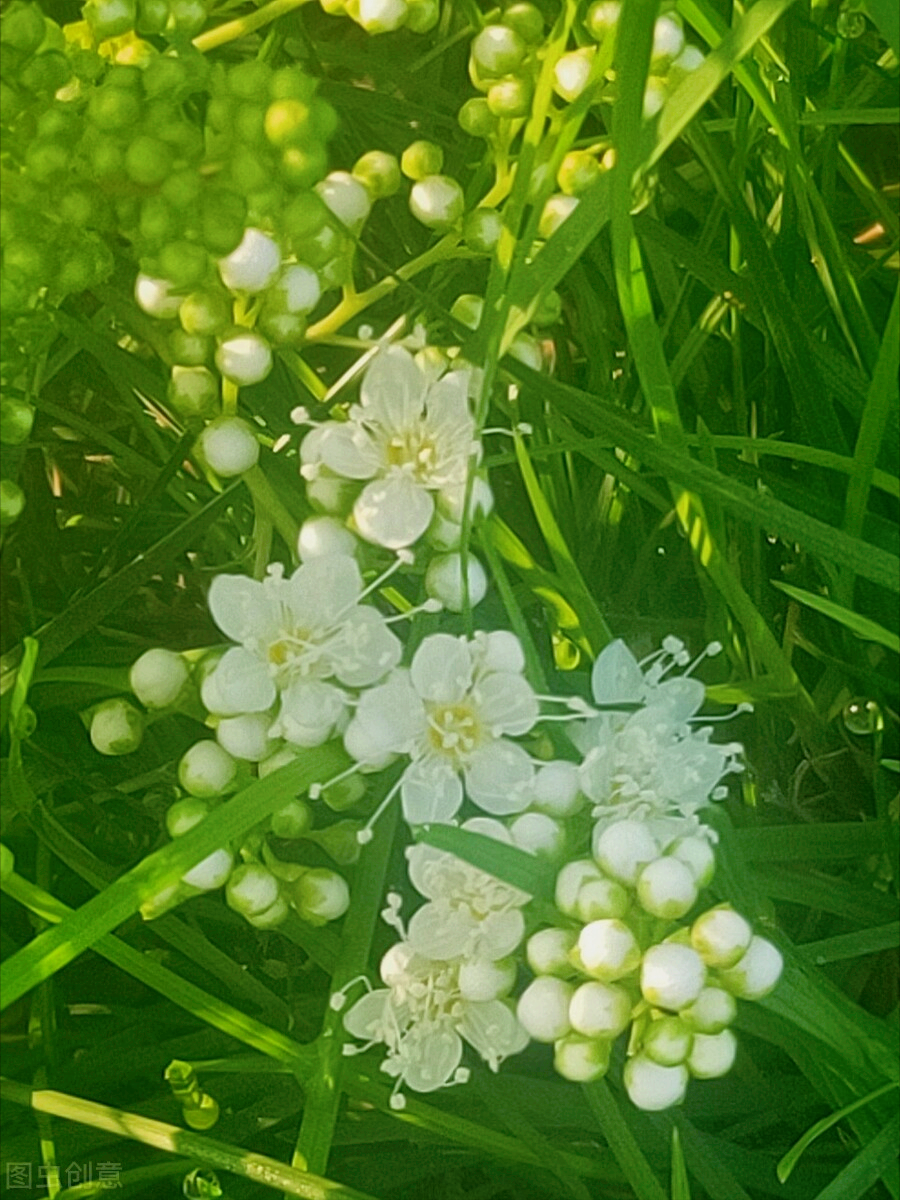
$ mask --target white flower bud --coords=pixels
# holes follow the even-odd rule
[[[211,891],[223,886],[228,880],[234,865],[233,854],[228,850],[223,848],[215,851],[182,876],[182,882],[203,891]]]
[[[256,228],[247,228],[240,243],[230,254],[219,260],[218,267],[223,283],[231,290],[255,293],[265,290],[275,279],[281,264],[281,250],[272,237]]]
[[[644,119],[650,120],[660,112],[665,102],[667,94],[666,80],[652,76],[647,79],[644,93],[642,111]]]
[[[117,756],[135,752],[143,740],[145,724],[143,715],[125,699],[115,698],[100,703],[92,714],[90,728],[90,739],[94,747],[99,753],[109,756]]]
[[[209,466],[224,479],[244,473],[255,465],[258,459],[260,446],[251,426],[240,417],[220,417],[203,430],[198,441],[198,447]]]
[[[365,186],[349,172],[336,171],[331,173],[316,185],[315,190],[327,207],[348,230],[355,233],[361,230],[371,211],[371,198]],[[405,17],[405,5],[402,0],[375,0],[375,3],[402,4]]]
[[[692,1049],[687,1059],[688,1070],[695,1078],[708,1079],[721,1077],[731,1069],[736,1055],[737,1040],[730,1029],[725,1029],[714,1035],[697,1034],[694,1036]]]
[[[473,520],[490,514],[494,505],[493,493],[488,482],[480,476],[476,476],[472,482],[469,511]],[[460,524],[464,516],[465,488],[449,489],[439,494],[438,502],[441,513],[450,520]]]
[[[212,798],[223,794],[233,783],[237,770],[237,765],[234,759],[216,743],[210,740],[205,740],[197,743],[187,750],[180,761],[178,769],[178,777],[181,785],[189,794],[202,798]]]
[[[676,14],[664,14],[657,18],[654,26],[651,59],[651,71],[657,71],[661,68],[665,69],[668,64],[679,56],[684,48],[685,40],[683,28]]]
[[[556,1041],[554,1048],[554,1068],[561,1076],[569,1081],[587,1083],[602,1078],[608,1070],[611,1046],[609,1041],[599,1041],[574,1035],[570,1035]]]
[[[166,812],[165,822],[167,831],[170,837],[174,839],[186,834],[204,819],[210,811],[208,804],[202,799],[195,797],[188,797],[173,803]]]
[[[532,972],[537,975],[569,975],[572,970],[569,956],[577,942],[577,934],[574,930],[552,927],[537,932],[530,937],[526,945],[526,960]]]
[[[245,915],[245,919],[255,928],[266,930],[274,928],[283,923],[290,913],[290,906],[284,897],[279,895],[274,904],[263,912],[256,915]]]
[[[321,288],[318,276],[312,268],[303,264],[294,264],[286,267],[272,285],[271,295],[276,304],[290,314],[306,314],[315,308],[321,296]]]
[[[171,378],[167,393],[168,399],[174,409],[183,417],[212,417],[218,409],[218,384],[216,378],[209,369],[203,366],[191,366],[173,365],[171,373]]]
[[[673,857],[662,857],[644,867],[637,880],[637,896],[642,907],[650,914],[665,919],[679,919],[696,903],[698,891],[694,876],[689,866]]]
[[[692,948],[676,943],[666,943],[651,946],[645,954],[641,966],[640,984],[643,997],[654,1007],[676,1011],[694,1002],[700,994],[706,980],[706,969],[701,958]]]
[[[147,314],[160,319],[167,319],[176,317],[184,298],[183,294],[175,291],[175,285],[168,280],[151,277],[141,273],[136,277],[134,293],[137,304]]]
[[[703,988],[698,997],[692,1004],[680,1010],[679,1016],[694,1031],[705,1034],[717,1034],[733,1022],[737,1013],[737,1005],[734,997],[730,992],[718,987],[712,986]]]
[[[408,9],[405,0],[347,0],[346,11],[366,32],[372,35],[394,31],[403,26],[407,19]]]
[[[279,881],[268,869],[258,863],[249,862],[239,865],[231,874],[226,885],[226,901],[229,907],[245,916],[258,916],[272,906],[279,898]]]
[[[284,807],[273,813],[270,819],[270,828],[273,835],[280,838],[291,839],[301,838],[311,828],[313,819],[312,811],[307,803],[297,798],[288,802]]]
[[[439,601],[449,611],[462,612],[465,606],[462,556],[454,552],[446,555],[435,557],[429,564],[425,578],[425,588],[428,596]],[[487,577],[481,562],[470,552],[466,557],[466,579],[468,583],[468,598],[471,608],[480,603],[487,591]]]
[[[539,372],[543,366],[543,353],[538,342],[528,334],[521,333],[516,335],[511,344],[509,350],[510,355],[518,361]]]
[[[533,981],[522,994],[517,1004],[517,1016],[520,1023],[534,1040],[544,1043],[554,1042],[572,1031],[568,1016],[569,1006],[574,989],[567,982],[552,976],[541,976]]]
[[[413,216],[428,228],[441,232],[449,230],[461,219],[465,209],[465,202],[463,192],[459,184],[452,178],[442,175],[432,175],[415,183],[410,191],[409,206]]]
[[[625,917],[630,905],[630,899],[627,892],[619,883],[602,876],[598,879],[586,879],[579,887],[575,902],[575,915],[585,923],[600,919]]]
[[[691,927],[691,944],[709,967],[726,969],[737,965],[749,947],[753,935],[751,925],[729,905],[723,904],[702,914]]]
[[[539,223],[539,234],[542,238],[549,239],[577,207],[580,201],[578,197],[558,194],[548,198],[542,211]]]
[[[271,347],[265,338],[252,330],[236,330],[220,343],[215,354],[215,362],[221,374],[239,386],[248,386],[266,379],[272,368],[273,362]]]
[[[692,870],[699,890],[707,887],[712,880],[715,869],[715,852],[708,838],[689,836],[677,839],[666,851],[667,854],[683,862]]]
[[[579,788],[578,767],[573,763],[556,759],[537,769],[534,785],[534,808],[556,818],[564,818],[574,815],[582,806],[582,798]]]
[[[594,858],[602,869],[617,880],[628,885],[634,885],[641,870],[659,856],[659,847],[646,825],[634,820],[624,820],[603,828],[597,825],[592,838]]]
[[[565,847],[565,832],[561,824],[550,817],[536,812],[526,812],[517,817],[510,826],[513,843],[521,849],[527,852],[551,858],[559,858]]]
[[[482,75],[500,77],[513,73],[522,62],[527,50],[525,43],[518,33],[505,25],[495,24],[485,26],[473,41],[471,49],[472,58],[478,70]]]
[[[272,722],[270,717],[264,713],[249,713],[221,719],[216,728],[216,736],[219,743],[229,754],[236,758],[252,762],[259,762],[270,755],[276,743],[267,735]]]
[[[566,915],[574,917],[578,915],[577,902],[582,885],[590,881],[603,882],[605,878],[592,860],[575,860],[565,865],[557,874],[555,886],[555,903],[558,909]]]
[[[129,675],[130,686],[138,700],[148,709],[164,709],[175,703],[188,681],[189,669],[181,655],[163,648],[154,648],[141,655],[132,666]]]
[[[690,74],[701,66],[705,59],[703,52],[697,46],[686,45],[681,53],[671,64],[670,73],[677,79],[680,74]]]
[[[307,562],[313,559],[337,554],[353,555],[358,541],[340,520],[327,516],[316,516],[307,519],[301,526],[298,539],[298,551],[301,562]]]
[[[754,936],[751,940],[748,948],[736,966],[720,972],[719,979],[723,986],[740,998],[755,1000],[763,998],[774,989],[780,978],[783,967],[783,958],[778,949],[770,942],[762,937]]]
[[[580,961],[587,973],[607,982],[612,982],[627,975],[636,969],[640,961],[640,949],[632,930],[619,919],[602,919],[593,921],[584,926],[579,936],[577,949]]]
[[[512,957],[493,961],[464,959],[460,966],[458,978],[460,992],[465,1000],[474,1002],[491,1001],[507,995],[514,985],[516,976],[516,963]]]
[[[554,69],[554,89],[564,100],[572,102],[579,96],[587,85],[597,47],[585,47],[562,55]]]
[[[677,1017],[667,1016],[652,1021],[643,1034],[642,1043],[642,1053],[658,1064],[664,1066],[676,1066],[686,1061],[693,1043],[693,1035],[684,1022]]]
[[[630,1099],[635,1106],[646,1111],[661,1111],[677,1104],[683,1100],[690,1077],[687,1068],[683,1065],[671,1067],[660,1066],[643,1055],[636,1055],[626,1062],[623,1074],[623,1079]]]
[[[599,0],[588,9],[585,21],[586,27],[589,33],[596,41],[601,42],[617,25],[621,10],[621,3],[617,0]]]
[[[318,925],[340,918],[349,909],[350,897],[348,885],[342,876],[327,868],[312,868],[304,873],[292,886],[292,898],[294,906],[300,916],[311,924]]]
[[[632,1001],[625,988],[594,981],[583,984],[576,989],[570,1002],[569,1019],[574,1030],[584,1036],[593,1038],[614,1039],[627,1027],[631,1019]]]

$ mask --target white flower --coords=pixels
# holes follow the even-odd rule
[[[407,939],[411,947],[420,954],[442,959],[460,957],[495,961],[509,955],[519,944],[524,934],[525,924],[521,909],[529,898],[528,894],[495,878],[451,854],[420,843],[407,849],[410,879],[416,889],[429,901],[414,914],[409,923]]]
[[[287,580],[279,566],[270,567],[269,575],[261,583],[243,576],[221,575],[214,578],[209,595],[210,612],[221,630],[240,645],[228,650],[202,685],[202,698],[208,709],[224,716],[267,711],[281,695],[280,712],[269,733],[309,747],[323,742],[345,716],[346,697],[339,684],[353,688],[366,687],[383,677],[399,661],[401,645],[375,608],[358,603],[364,589],[358,567],[350,556],[338,555],[308,560]]]
[[[468,379],[466,371],[450,372],[433,383],[406,349],[396,346],[379,352],[363,377],[359,405],[351,406],[348,422],[327,422],[310,432],[301,448],[304,478],[314,480],[322,465],[339,477],[365,482],[352,510],[358,530],[366,540],[393,549],[409,546],[425,532],[433,516],[436,499],[458,500],[464,493],[470,456],[477,452],[475,425],[468,402]]]
[[[364,693],[344,736],[345,747],[360,763],[380,762],[389,754],[406,754],[412,759],[402,778],[401,794],[405,818],[411,824],[452,821],[463,800],[462,774],[469,797],[483,810],[499,816],[522,811],[529,804],[534,770],[527,752],[505,736],[527,734],[538,718],[538,701],[521,672],[524,662],[518,641],[504,633],[478,633],[472,641],[441,633],[427,637],[416,652],[409,671],[397,671],[387,682]]]
[[[381,1069],[397,1079],[397,1087],[405,1085],[417,1092],[431,1092],[466,1077],[459,1070],[465,1040],[495,1072],[504,1058],[523,1050],[529,1038],[503,1000],[467,1001],[460,988],[459,974],[464,960],[439,961],[417,953],[406,941],[394,945],[381,960],[381,978],[387,986],[364,995],[345,1015],[343,1024],[349,1034],[370,1044],[384,1043],[389,1051]]]

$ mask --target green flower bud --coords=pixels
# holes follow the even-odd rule
[[[429,32],[436,26],[440,18],[440,9],[439,0],[406,0],[407,6],[407,15],[405,27],[412,32],[421,34]]]
[[[364,185],[372,199],[378,199],[388,197],[397,193],[401,185],[401,171],[399,162],[394,155],[376,149],[361,156],[352,169],[352,175]]]
[[[90,738],[95,749],[102,754],[110,756],[118,756],[134,752],[140,745],[143,739],[145,724],[143,716],[133,705],[121,698],[115,698],[102,703],[95,708],[91,717]]]
[[[469,249],[481,254],[489,254],[493,252],[499,240],[502,230],[502,217],[497,210],[489,208],[476,208],[466,216],[463,228],[464,239]]]
[[[414,181],[421,181],[430,176],[438,176],[443,166],[444,156],[442,148],[434,143],[424,140],[412,142],[403,152],[400,163],[402,173],[408,178]]]
[[[684,1063],[691,1051],[694,1039],[691,1031],[679,1017],[667,1016],[652,1021],[644,1032],[642,1040],[642,1053],[659,1065],[670,1067]]]
[[[275,928],[286,920],[290,912],[290,907],[287,900],[280,895],[274,904],[263,912],[256,915],[246,915],[246,920],[255,928],[266,930]]]
[[[174,365],[172,369],[171,379],[168,388],[168,400],[173,409],[183,418],[187,420],[200,418],[209,419],[214,417],[219,411],[218,383],[215,376],[205,366],[188,366]]]
[[[630,906],[630,899],[628,893],[619,883],[604,877],[585,879],[578,888],[574,904],[575,913],[581,921],[588,922],[601,919],[622,919],[626,914]]]
[[[21,516],[25,506],[25,495],[20,486],[12,480],[4,479],[0,481],[0,527],[5,527],[14,523]]]
[[[209,466],[221,477],[228,478],[243,474],[256,464],[259,456],[259,443],[251,426],[241,418],[222,415],[205,428],[198,440],[198,448]]]
[[[591,5],[585,19],[585,25],[589,35],[598,42],[602,42],[617,26],[621,10],[621,3],[617,0],[598,0],[598,2]]]
[[[250,59],[229,67],[227,76],[228,88],[232,95],[241,100],[256,101],[268,91],[273,79],[273,70],[268,64],[259,59]]]
[[[507,25],[486,25],[473,41],[471,49],[472,59],[477,69],[483,76],[495,78],[511,74],[522,64],[527,52],[527,48],[525,42],[516,30]]]
[[[289,839],[295,839],[302,838],[312,826],[313,817],[311,807],[302,800],[296,799],[290,801],[283,808],[272,814],[270,821],[270,828],[273,835],[280,838]]]
[[[123,35],[134,29],[137,17],[135,0],[88,0],[82,10],[84,18],[88,23],[95,38],[99,41]]]
[[[257,863],[248,862],[238,866],[231,873],[226,886],[226,903],[235,911],[247,917],[258,916],[274,905],[279,898],[280,892],[279,880],[263,866]]]
[[[527,117],[530,113],[533,96],[533,88],[530,80],[517,77],[513,77],[492,83],[488,88],[486,102],[491,113],[498,118],[511,119]]]
[[[589,1083],[602,1078],[608,1071],[610,1060],[611,1042],[604,1040],[596,1040],[571,1034],[556,1041],[554,1045],[554,1069],[564,1078],[573,1082]]]
[[[546,202],[542,211],[539,223],[539,235],[543,238],[549,238],[571,214],[577,206],[579,202],[576,197],[561,195],[552,195]]]
[[[553,976],[540,976],[525,989],[517,1004],[517,1018],[531,1038],[541,1043],[551,1043],[573,1032],[568,1015],[574,988],[563,980]]]
[[[197,797],[189,797],[172,803],[166,813],[165,821],[167,831],[170,837],[174,839],[183,836],[196,826],[209,814],[210,808],[206,801]]]
[[[464,195],[460,186],[453,178],[441,175],[430,175],[414,184],[410,194],[409,207],[414,217],[429,228],[439,232],[445,232],[457,224],[462,217],[465,209]]]
[[[33,426],[35,411],[32,406],[21,400],[10,398],[0,400],[0,443],[7,445],[20,445],[28,440]]]
[[[163,140],[142,133],[134,138],[127,147],[125,154],[125,171],[132,182],[145,186],[159,185],[169,173],[172,165],[171,150]]]
[[[562,316],[562,301],[558,292],[552,290],[546,296],[542,297],[532,318],[533,324],[540,327],[550,326],[556,324]]]
[[[471,136],[486,139],[492,135],[497,126],[497,120],[490,108],[486,99],[479,97],[466,101],[460,109],[457,118],[461,128]]]
[[[557,183],[563,193],[572,196],[579,195],[586,191],[597,178],[601,172],[601,167],[595,156],[585,151],[572,151],[565,156],[557,174]]]
[[[4,12],[0,29],[0,37],[3,43],[13,46],[26,58],[36,52],[45,39],[45,19],[37,4],[14,2]]]
[[[138,658],[132,666],[129,675],[130,686],[138,700],[148,709],[165,709],[177,701],[187,684],[189,677],[188,666],[182,656],[165,648],[155,648],[147,651]]]
[[[523,1],[511,4],[504,10],[502,17],[502,23],[516,32],[524,42],[531,46],[535,46],[542,42],[544,35],[545,24],[543,15],[536,6]]]
[[[484,304],[483,297],[472,294],[462,294],[456,299],[451,307],[451,316],[461,324],[470,329],[476,329],[480,323]]]
[[[237,764],[233,758],[215,742],[208,740],[203,740],[190,747],[185,753],[179,763],[178,774],[179,781],[184,790],[194,796],[204,799],[218,797],[227,791],[234,782],[237,772]]]
[[[91,123],[104,132],[115,132],[130,128],[136,124],[141,114],[141,105],[140,98],[129,90],[106,85],[92,91],[88,101],[87,115]]]
[[[320,925],[339,918],[347,911],[350,901],[349,889],[344,878],[328,868],[312,868],[304,873],[291,887],[292,902],[299,915],[311,924]]]

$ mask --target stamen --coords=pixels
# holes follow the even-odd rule
[[[356,835],[357,842],[361,845],[367,845],[373,838],[373,828],[378,819],[387,808],[390,802],[399,791],[403,781],[402,776],[389,791],[376,810],[368,820],[363,828],[358,831]]]
[[[357,762],[330,779],[324,782],[319,782],[311,784],[308,790],[308,795],[311,800],[318,800],[321,796],[323,791],[328,788],[359,772],[361,764]]]

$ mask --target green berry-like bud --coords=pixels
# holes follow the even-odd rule
[[[668,1067],[659,1065],[644,1055],[639,1054],[629,1059],[624,1068],[623,1079],[630,1099],[635,1106],[646,1111],[661,1111],[678,1104],[683,1100],[690,1077],[687,1068],[683,1065]]]
[[[285,98],[271,102],[264,115],[264,128],[266,137],[274,145],[280,147],[298,143],[304,143],[312,138],[312,112],[310,106],[306,101],[294,98]]]
[[[502,230],[502,217],[497,210],[489,208],[476,208],[465,217],[463,229],[463,235],[467,246],[476,253],[483,254],[489,254],[493,252],[499,240]]]
[[[263,912],[252,916],[248,915],[245,919],[255,928],[266,930],[275,928],[286,920],[290,913],[290,906],[284,896],[280,895],[275,903]]]
[[[241,100],[257,101],[269,90],[273,77],[272,67],[258,59],[252,59],[231,66],[228,71],[228,88],[232,95]]]
[[[589,35],[598,42],[602,42],[617,26],[621,10],[621,3],[617,0],[599,0],[588,9],[585,20],[585,24]]]
[[[107,85],[94,90],[90,95],[87,112],[90,122],[99,129],[105,132],[114,132],[132,127],[140,119],[141,105],[139,97],[129,90]]]
[[[218,256],[229,255],[238,247],[244,235],[247,210],[246,198],[236,193],[221,188],[203,196],[200,208],[200,236],[204,245],[210,253]]]
[[[27,91],[52,95],[68,82],[72,74],[71,65],[66,55],[56,50],[49,50],[35,56],[20,70],[19,81]]]
[[[524,991],[517,1004],[517,1016],[520,1023],[534,1040],[543,1043],[552,1043],[572,1032],[568,1009],[575,989],[563,980],[553,976],[541,976],[533,981]]]
[[[169,0],[170,8],[170,16],[167,26],[167,32],[177,34],[185,38],[192,38],[203,28],[208,16],[207,7],[203,0]]]
[[[550,326],[557,323],[562,315],[562,301],[558,292],[552,290],[545,296],[541,298],[532,318],[533,324],[540,327]]]
[[[523,0],[521,2],[513,3],[504,10],[502,17],[502,23],[516,32],[526,44],[533,46],[538,44],[543,40],[545,24],[543,15],[536,6]]]
[[[232,317],[231,306],[227,297],[223,292],[207,290],[190,293],[181,303],[178,314],[183,329],[187,333],[203,337],[216,335],[230,326]]]
[[[159,253],[158,260],[161,273],[177,287],[183,289],[195,286],[203,280],[209,269],[209,256],[207,250],[201,245],[180,238],[163,246]]]
[[[219,408],[218,383],[214,375],[205,366],[189,366],[175,365],[172,369],[172,374],[168,389],[169,402],[179,415],[186,420],[201,418],[210,419],[216,415]]]
[[[320,925],[339,918],[348,910],[350,901],[349,889],[343,877],[328,868],[314,868],[307,871],[293,884],[291,889],[293,905],[300,916],[311,924]]]
[[[204,740],[197,743],[186,751],[179,763],[178,774],[179,781],[184,790],[194,796],[204,799],[218,797],[228,790],[234,781],[237,771],[237,765],[234,759],[214,741]]]
[[[259,443],[251,426],[241,418],[232,416],[223,416],[214,421],[202,432],[198,441],[198,447],[209,466],[222,478],[230,478],[244,473],[256,464],[259,456]]]
[[[175,703],[188,683],[189,675],[188,666],[182,656],[165,648],[153,648],[141,655],[132,666],[129,675],[130,686],[138,700],[148,709],[164,709]]]
[[[586,1083],[601,1079],[608,1071],[610,1060],[611,1042],[607,1040],[598,1040],[571,1034],[556,1041],[554,1045],[554,1070],[568,1081]]]
[[[737,1040],[730,1029],[725,1029],[715,1035],[696,1034],[686,1064],[692,1076],[702,1079],[711,1079],[723,1076],[731,1069],[736,1055]]]
[[[492,135],[497,126],[497,119],[491,110],[486,99],[478,97],[466,101],[460,109],[457,118],[461,128],[471,136],[486,139]]]
[[[270,828],[273,835],[280,838],[291,839],[302,838],[312,827],[313,816],[310,806],[302,800],[294,799],[270,817]]]
[[[264,337],[254,331],[237,328],[224,338],[216,351],[215,362],[221,374],[239,386],[247,386],[260,382],[267,377],[272,368],[273,362],[271,347]]]
[[[533,934],[526,944],[526,956],[529,967],[537,975],[557,975],[565,977],[571,974],[570,954],[577,942],[577,934],[574,930],[552,927]]]
[[[25,494],[19,485],[10,479],[2,479],[0,483],[0,527],[5,527],[14,523],[21,515],[25,507]]]
[[[172,164],[171,150],[164,141],[150,135],[140,134],[132,140],[125,153],[125,170],[132,182],[145,186],[159,185],[170,172]]]
[[[530,113],[533,94],[533,90],[530,80],[517,77],[511,77],[491,84],[488,89],[486,102],[491,113],[498,118],[511,119],[526,117]]]
[[[654,1007],[675,1011],[690,1005],[699,997],[706,980],[706,969],[701,958],[692,948],[671,942],[651,946],[644,955],[641,965],[640,987],[645,1000]]]
[[[167,831],[170,837],[174,839],[183,836],[196,826],[209,814],[210,808],[206,801],[197,797],[187,797],[172,804],[167,811],[165,819]]]
[[[137,7],[136,28],[137,32],[145,36],[160,35],[164,30],[170,14],[169,0],[137,0]]]
[[[628,1025],[631,1019],[632,1001],[625,988],[596,981],[590,981],[579,986],[572,995],[568,1015],[572,1028],[584,1036],[592,1038],[615,1039]]]
[[[45,19],[37,4],[30,3],[14,2],[4,12],[0,29],[0,37],[3,43],[13,46],[26,58],[38,50],[45,38]]]
[[[407,16],[405,28],[415,33],[422,34],[429,32],[437,25],[440,18],[440,7],[439,0],[406,0],[407,6]]]
[[[104,702],[96,707],[92,715],[90,729],[90,739],[95,749],[102,754],[110,756],[117,756],[131,753],[139,747],[143,738],[145,725],[143,715],[127,701],[121,698],[116,698]]]
[[[88,23],[95,38],[99,41],[123,35],[134,29],[137,17],[137,13],[135,0],[88,0],[82,11],[84,18]]]
[[[374,149],[361,156],[352,169],[352,175],[363,184],[372,199],[380,199],[395,195],[401,185],[401,171],[399,162],[394,155]]]
[[[692,1032],[679,1017],[667,1016],[652,1021],[645,1031],[642,1040],[642,1052],[653,1061],[660,1065],[670,1067],[684,1063],[691,1051],[693,1040]]]
[[[11,398],[0,401],[0,443],[7,445],[21,445],[29,438],[34,421],[35,411],[33,407],[25,402]]]
[[[258,916],[275,904],[279,897],[280,888],[278,879],[266,868],[260,864],[249,862],[240,865],[232,871],[226,886],[226,901],[229,907],[247,917]]]
[[[471,49],[471,56],[477,70],[482,76],[496,78],[511,74],[522,64],[527,52],[527,48],[525,42],[516,30],[507,25],[487,25],[474,39]]]
[[[574,196],[579,195],[586,191],[601,173],[601,168],[597,159],[591,154],[585,151],[572,151],[565,156],[557,174],[557,182],[562,192],[567,195]]]
[[[453,318],[469,329],[476,329],[480,322],[484,304],[483,297],[473,294],[461,294],[454,302],[450,310]]]
[[[434,143],[424,140],[419,140],[409,145],[401,156],[400,164],[402,173],[408,178],[414,181],[420,181],[430,176],[438,176],[443,166],[444,156],[442,148]]]

